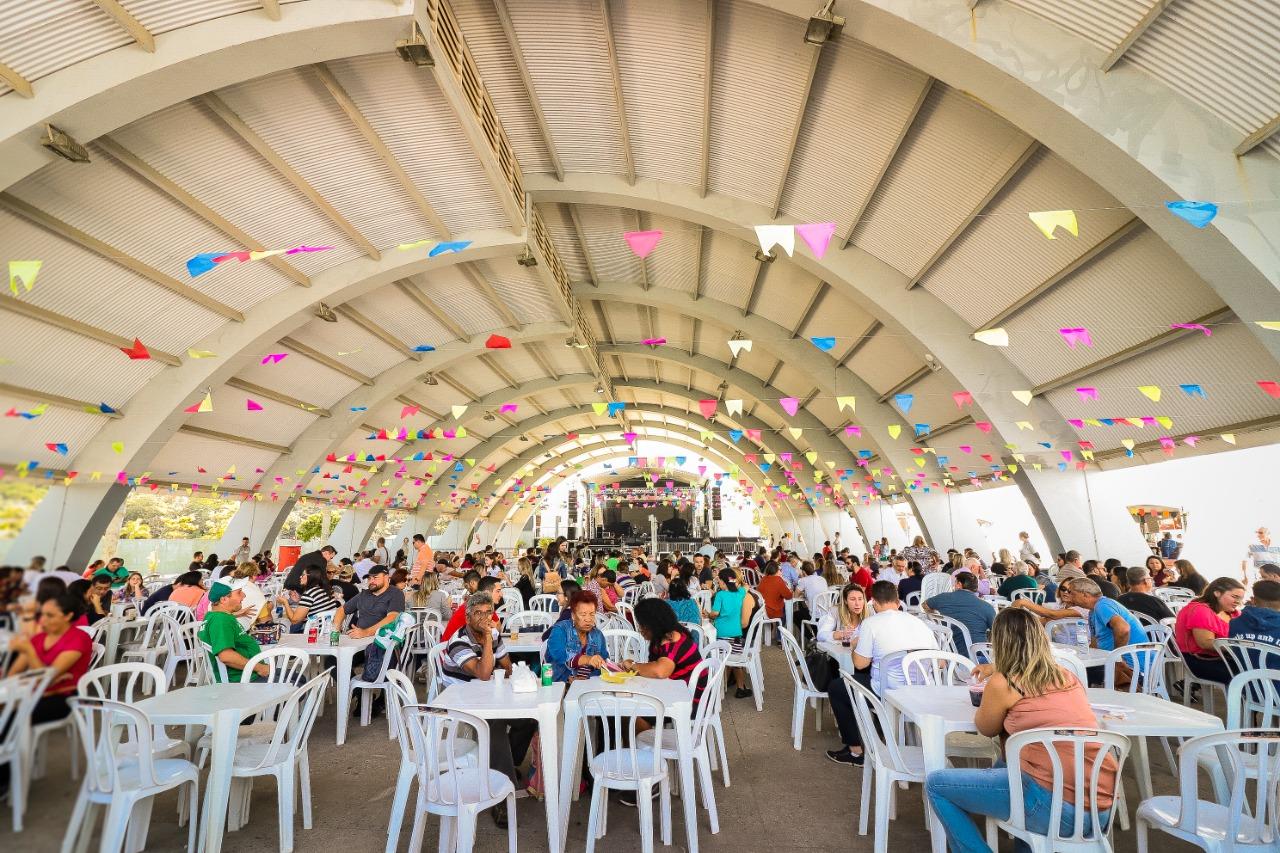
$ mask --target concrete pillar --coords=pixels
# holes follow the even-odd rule
[[[947,494],[938,490],[933,490],[926,494],[921,490],[912,493],[910,500],[923,535],[929,545],[940,552],[955,546],[954,541],[956,537]],[[893,526],[902,535],[895,519]],[[894,537],[889,533],[891,543]]]
[[[467,532],[470,528],[470,522],[456,518],[451,519],[444,531],[438,534],[430,534],[432,529],[429,525],[418,523],[413,532],[407,534],[411,539],[414,532],[425,535],[434,551],[457,551],[461,549]]]
[[[337,525],[329,536],[327,542],[336,548],[339,557],[352,556],[358,551],[368,550],[371,546],[371,539],[374,528],[385,511],[381,508],[348,507],[343,513]]]
[[[243,502],[234,514],[216,548],[217,554],[230,554],[238,548],[243,537],[249,536],[251,553],[258,553],[273,546],[286,520],[296,503],[293,497],[284,500],[274,501],[251,499]]]
[[[127,486],[116,483],[106,484],[88,483],[71,487],[60,485],[51,486],[10,548],[7,559],[11,565],[26,565],[34,555],[46,556],[49,568],[67,565],[74,571],[81,571],[92,559],[107,526],[123,504],[130,490]]]
[[[1024,495],[1036,495],[1040,500],[1028,500],[1028,505],[1045,537],[1049,554],[1041,555],[1047,558],[1070,549],[1092,554],[1099,553],[1097,535],[1093,520],[1087,473],[1082,471],[1059,472],[1056,467],[1036,471],[1021,465],[1013,478],[1023,488]]]

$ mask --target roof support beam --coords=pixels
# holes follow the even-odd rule
[[[312,67],[323,85],[343,112],[374,151],[412,201],[422,216],[436,232],[440,239],[452,240],[452,232],[444,221],[398,160],[325,63],[318,63]]]
[[[285,337],[280,340],[280,344],[331,369],[343,374],[365,385],[371,386],[375,384],[373,379],[337,360],[303,343],[292,337]]]
[[[762,284],[772,260],[757,260],[757,267],[746,303],[742,310],[743,316],[748,316],[753,313],[758,300]],[[774,255],[764,256],[776,259]]]
[[[533,344],[525,345],[525,350],[534,360],[545,375],[553,380],[558,380],[559,374],[551,365],[545,354],[543,353],[541,345]]]
[[[395,281],[396,287],[443,326],[458,339],[466,343],[470,341],[470,337],[463,328],[450,318],[448,314],[411,282],[404,280]]]
[[[873,320],[867,328],[854,342],[849,349],[837,362],[837,367],[843,367],[847,365],[861,349],[864,346],[869,343],[873,336],[883,328],[883,324],[878,320]]]
[[[154,38],[147,28],[117,0],[92,0],[95,4],[129,34],[142,49],[149,53],[155,53],[156,47]]]
[[[830,289],[826,282],[820,281],[795,327],[790,331],[793,339],[799,337],[800,332],[810,321],[822,303]]]
[[[118,348],[132,348],[133,341],[112,333],[42,308],[4,293],[0,295],[0,310],[8,311],[106,344]],[[175,367],[181,364],[180,359],[176,356],[160,350],[148,347],[152,360]]]
[[[329,409],[317,406],[283,393],[241,379],[237,377],[233,377],[225,381],[226,386],[241,390],[259,397],[272,400],[295,408],[299,408],[319,417],[331,418],[332,414]]]
[[[506,325],[518,331],[522,329],[524,325],[507,306],[506,301],[496,290],[488,280],[469,263],[465,263],[458,266],[460,272],[485,299],[487,299]]]
[[[1251,133],[1234,149],[1233,153],[1238,157],[1243,156],[1268,139],[1278,131],[1280,131],[1280,113],[1273,117],[1259,129]]]
[[[930,431],[926,436],[922,436],[922,438],[927,438],[927,442],[920,442],[931,446],[936,439],[946,434],[974,423],[974,419],[970,416],[966,416],[955,421],[950,422]]]
[[[376,322],[367,317],[350,305],[342,305],[335,308],[335,312],[370,334],[407,358],[417,360],[422,360],[422,353],[416,352],[397,337]]]
[[[241,243],[244,248],[261,251],[266,249],[265,244],[257,240],[208,206],[108,135],[96,139],[95,144],[141,178],[169,196],[180,205],[219,230]],[[310,287],[310,278],[281,257],[272,255],[263,260],[301,286]]]
[[[277,21],[281,19],[281,15],[280,0],[262,0],[262,6],[268,18]]]
[[[592,260],[583,226],[576,205],[570,204],[566,206],[587,268],[590,281],[593,286],[599,286],[599,278]]]
[[[244,315],[239,311],[208,296],[203,292],[187,285],[153,267],[49,214],[8,193],[0,193],[0,205],[59,236],[124,267],[162,287],[207,309],[226,318],[240,322],[244,321]]]
[[[847,248],[850,244],[863,215],[878,191],[881,184],[902,146],[931,92],[935,82],[935,78],[929,77],[922,88],[895,141],[880,167],[868,193],[852,217],[845,233],[841,239],[842,248]]]
[[[615,104],[618,116],[622,151],[624,155],[626,171],[625,175],[629,183],[634,184],[636,179],[635,163],[631,143],[624,95],[618,58],[611,20],[610,0],[598,0],[601,13],[614,93]]]
[[[0,79],[18,94],[26,98],[33,98],[34,94],[31,82],[8,65],[0,63]]]
[[[504,369],[497,362],[495,357],[489,354],[479,356],[479,360],[492,372],[510,387],[517,385],[517,381]]]
[[[115,419],[123,417],[123,413],[117,409],[110,412],[103,412],[99,404],[26,388],[5,383],[0,383],[0,393],[20,397],[31,398],[50,405],[71,410],[81,411]]]
[[[803,86],[799,110],[795,118],[786,154],[783,160],[779,182],[771,208],[771,219],[777,219],[781,203],[784,197],[790,172],[799,138],[803,125],[812,88],[821,55],[822,45],[805,43],[805,47],[809,52],[809,63]]]
[[[603,334],[611,344],[616,343],[616,340],[611,329],[605,309],[602,301],[598,300],[592,300],[592,306],[594,309]]]
[[[436,376],[438,380],[452,388],[466,399],[469,404],[474,404],[479,400],[474,395],[461,384],[444,372],[436,372]]]
[[[907,290],[917,286],[934,266],[948,251],[991,202],[1023,168],[1039,149],[1040,145],[1037,140],[1032,139],[1024,151],[995,183],[966,217],[907,283]]]
[[[697,318],[691,318],[691,334],[689,342],[688,351],[689,355],[693,356],[697,354],[697,342],[701,328],[701,321]]]
[[[381,253],[304,178],[276,152],[215,93],[206,93],[203,97],[204,103],[238,136],[251,147],[283,177],[314,204],[329,220],[352,240],[366,255],[375,260],[380,259]]]
[[[1190,435],[1219,434],[1225,433],[1238,435],[1272,429],[1280,427],[1280,416],[1270,416],[1264,418],[1198,430],[1194,433],[1182,433],[1174,437],[1177,442]],[[1126,455],[1126,448],[1120,447],[1111,450],[1099,451],[1094,454],[1094,461],[1098,463]],[[1133,449],[1134,453],[1138,454],[1164,448],[1158,439],[1136,444]]]
[[[695,301],[702,297],[705,287],[705,266],[706,260],[705,255],[707,228],[701,225],[697,225],[697,241],[695,279],[695,290],[690,296]]]
[[[1119,242],[1143,225],[1142,221],[1135,216],[1122,225],[1101,241],[998,314],[976,327],[980,330],[996,327],[1016,315],[1035,302],[1073,274],[1104,254]]]
[[[882,394],[877,400],[878,403],[885,404],[896,395],[903,392],[932,373],[933,369],[926,365],[920,368],[899,382]]]
[[[1039,395],[1075,382],[1100,371],[1118,365],[1131,359],[1192,335],[1201,335],[1198,329],[1169,329],[1152,337],[1062,376],[1041,384],[1032,389],[1033,395]],[[1235,316],[1229,308],[1223,307],[1189,322],[1207,325],[1225,321]]]
[[[290,452],[289,447],[261,441],[254,439],[225,433],[188,424],[184,424],[178,428],[178,432],[208,439],[231,443],[284,455]]]
[[[554,171],[558,180],[564,180],[564,167],[558,155],[551,132],[535,88],[533,79],[525,61],[514,26],[504,0],[493,0],[494,11],[502,27],[511,54],[525,90],[528,101],[541,135]]]
[[[647,290],[651,287],[647,269],[647,258],[638,258],[641,276],[641,284],[642,290]],[[640,211],[635,211],[636,231],[643,231],[647,229],[644,222],[645,214]]]
[[[709,179],[710,144],[710,133],[712,102],[716,9],[717,0],[705,0],[705,16],[706,16],[703,69],[703,86],[701,110],[701,135],[700,176],[698,186],[700,196],[705,197],[708,191]]]
[[[1103,60],[1099,68],[1104,72],[1109,71],[1123,56],[1127,51],[1147,30],[1174,0],[1155,0],[1143,16],[1129,32]]]

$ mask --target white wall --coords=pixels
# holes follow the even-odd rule
[[[1018,532],[1025,531],[1030,534],[1032,544],[1045,561],[1053,557],[1048,552],[1045,539],[1020,489],[1012,485],[995,488],[990,486],[966,492],[923,496],[927,500],[932,500],[948,523],[936,537],[933,546],[939,550],[973,548],[988,561],[992,553],[1006,547],[1016,555],[1019,547]],[[990,524],[979,524],[980,520]]]

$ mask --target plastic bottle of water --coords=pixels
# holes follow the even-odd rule
[[[1076,644],[1080,646],[1085,647],[1089,645],[1090,635],[1088,627],[1083,624],[1078,624],[1076,630]]]

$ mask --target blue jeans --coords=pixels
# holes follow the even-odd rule
[[[1006,821],[1010,813],[1010,791],[1007,768],[1002,764],[989,769],[946,769],[930,773],[926,779],[925,794],[945,829],[950,849],[953,853],[990,853],[982,831],[969,815],[983,815]],[[1026,826],[1036,833],[1047,833],[1053,795],[1024,773],[1022,780]],[[1068,835],[1073,831],[1074,806],[1064,802],[1061,815],[1060,831]],[[1029,849],[1024,842],[1015,839],[1015,850],[1022,851]],[[1086,833],[1091,831],[1092,821],[1085,821]],[[1110,812],[1108,808],[1101,817],[1106,821]]]

